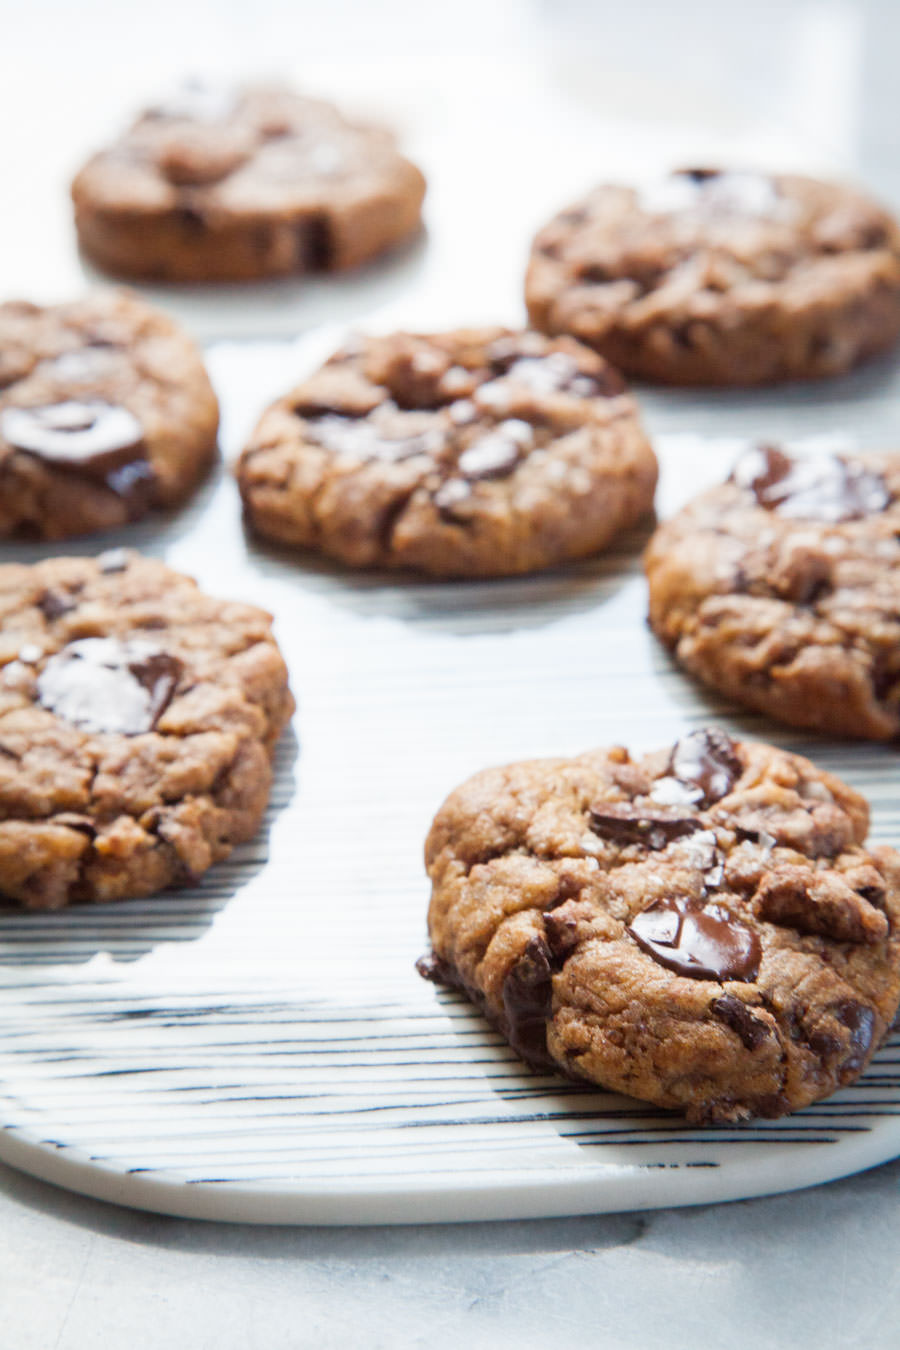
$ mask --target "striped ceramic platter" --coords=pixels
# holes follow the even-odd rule
[[[423,948],[427,894],[420,849],[432,813],[452,785],[484,765],[622,741],[637,750],[668,743],[688,727],[709,722],[807,752],[870,795],[876,839],[900,839],[894,751],[880,747],[823,744],[785,731],[700,693],[671,665],[644,626],[644,589],[636,558],[646,533],[635,532],[602,558],[563,573],[506,582],[447,586],[352,575],[260,548],[243,537],[233,485],[223,475],[190,510],[163,527],[141,526],[128,540],[194,574],[208,590],[264,603],[274,612],[299,704],[295,728],[279,746],[276,785],[265,831],[195,889],[144,901],[45,915],[0,913],[0,1158],[65,1186],[128,1204],[175,1214],[269,1222],[392,1222],[544,1215],[706,1202],[804,1186],[869,1166],[900,1153],[900,1039],[886,1045],[858,1084],[791,1118],[733,1129],[697,1130],[656,1109],[530,1073],[464,1000],[419,981],[412,964]],[[881,380],[877,406],[887,408],[887,371],[840,382],[824,397],[803,391],[751,400],[656,395],[645,402],[663,461],[662,512],[725,472],[742,434],[854,428],[861,399],[872,410],[871,380]],[[227,345],[209,353],[225,406],[223,444],[233,452],[261,400],[295,375],[304,354],[281,344]]]

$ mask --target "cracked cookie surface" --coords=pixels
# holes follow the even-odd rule
[[[860,795],[804,758],[761,744],[735,742],[718,730],[700,730],[683,737],[673,748],[634,759],[621,746],[568,759],[527,762],[481,772],[450,795],[432,823],[425,859],[433,887],[429,915],[432,955],[419,964],[423,975],[462,988],[529,1063],[672,1108],[699,1122],[732,1122],[756,1116],[776,1117],[817,1100],[856,1079],[892,1023],[900,997],[900,855],[888,848],[864,848],[869,809]]]
[[[91,158],[71,185],[81,248],[102,267],[116,275],[174,281],[233,281],[349,268],[370,260],[416,232],[426,185],[420,170],[398,153],[393,136],[380,128],[347,122],[333,106],[272,84],[229,88],[191,81],[145,111],[114,145]]]
[[[28,566],[0,566],[0,897],[34,909],[55,909],[76,901],[104,901],[149,895],[167,887],[189,884],[257,830],[269,797],[273,745],[293,709],[285,665],[272,636],[270,616],[256,607],[209,598],[189,579],[152,560],[125,550],[111,550],[95,559],[59,558]]]
[[[732,698],[787,723],[835,735],[888,740],[900,736],[900,455],[870,453],[842,456],[824,453],[793,457],[773,445],[748,448],[727,482],[702,494],[656,531],[645,553],[651,626],[681,664],[698,678]]]
[[[401,334],[352,340],[311,377],[267,410],[239,460],[237,475],[249,523],[261,536],[313,550],[355,567],[406,568],[444,577],[483,577],[523,573],[592,554],[651,509],[657,473],[656,459],[641,427],[636,404],[616,371],[581,343],[496,328],[431,335]]]
[[[196,488],[217,454],[218,404],[198,350],[183,331],[165,315],[126,290],[98,291],[79,301],[45,308],[23,301],[0,304],[0,535],[59,539],[123,526],[152,510],[177,506]]]
[[[568,332],[600,351],[626,373],[659,382],[689,385],[748,385],[837,374],[893,344],[900,333],[900,228],[889,213],[858,190],[799,176],[712,169],[679,170],[646,190],[605,184],[557,216],[535,237],[525,285],[530,323],[548,333]]]

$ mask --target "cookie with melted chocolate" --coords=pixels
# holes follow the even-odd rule
[[[78,302],[46,308],[18,301],[0,305],[0,535],[60,539],[126,525],[155,509],[175,506],[190,495],[209,468],[216,451],[218,404],[196,346],[169,318],[126,291],[97,292]]]
[[[73,902],[139,897],[193,881],[257,830],[268,800],[273,746],[293,707],[284,663],[272,636],[270,615],[254,607],[213,599],[201,593],[192,580],[137,554],[119,548],[95,558],[57,558],[31,566],[0,566],[0,900],[35,909],[56,909]]]
[[[596,348],[629,375],[676,385],[753,385],[842,373],[869,355],[893,346],[900,334],[900,226],[886,210],[859,190],[804,177],[712,168],[678,170],[643,190],[606,184],[555,217],[534,240],[526,281],[526,297],[531,324],[549,334],[568,333]]]
[[[266,411],[239,460],[237,474],[249,525],[266,538],[319,552],[356,568],[406,568],[440,577],[489,577],[528,572],[595,553],[652,507],[657,470],[656,459],[641,427],[636,404],[616,371],[592,351],[570,339],[495,328],[426,335],[398,334],[352,340],[318,371]]]
[[[868,805],[854,790],[805,759],[763,744],[735,742],[719,730],[701,729],[684,736],[673,748],[634,759],[621,746],[568,759],[528,762],[482,772],[453,792],[436,815],[426,843],[426,865],[433,885],[428,921],[433,953],[419,964],[423,976],[464,990],[528,1063],[684,1112],[693,1121],[721,1123],[782,1115],[826,1096],[859,1076],[893,1021],[900,1001],[900,855],[890,848],[866,848]]]
[[[646,553],[651,625],[682,665],[705,683],[740,702],[788,723],[832,735],[886,740],[900,737],[900,454],[791,454],[775,446],[750,446],[735,465],[729,481],[700,495],[654,534]]]
[[[117,276],[179,282],[234,281],[350,268],[371,260],[417,232],[426,183],[418,168],[399,154],[393,136],[384,129],[347,121],[333,106],[275,85],[227,86],[190,81],[145,110],[115,144],[90,158],[72,184],[76,226],[82,250],[103,269]]]

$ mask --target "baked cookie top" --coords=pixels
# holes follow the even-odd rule
[[[900,229],[890,214],[864,194],[844,186],[804,177],[718,169],[678,170],[647,190],[604,184],[554,218],[535,238],[525,285],[529,314],[534,326],[550,333],[567,332],[595,346],[628,373],[675,384],[747,384],[838,373],[868,354],[893,344],[900,332]]]
[[[98,291],[77,302],[47,307],[24,302],[0,303],[0,534],[55,539],[121,526],[157,507],[170,507],[185,499],[208,469],[216,451],[218,404],[196,346],[172,320],[127,291]]]
[[[269,796],[271,748],[293,708],[284,663],[272,636],[270,616],[257,607],[209,598],[190,579],[149,558],[119,548],[93,558],[57,558],[31,566],[0,566],[0,897],[34,908],[58,908],[73,900],[107,900],[144,895],[193,880],[256,830]]]
[[[753,446],[739,459],[729,481],[702,494],[656,531],[645,554],[652,627],[688,670],[729,696],[788,723],[835,735],[890,739],[900,734],[900,454],[819,454],[793,457],[775,446]]]
[[[489,576],[524,572],[592,553],[651,508],[657,463],[640,425],[636,404],[617,372],[591,350],[569,339],[491,328],[426,335],[398,334],[352,340],[319,370],[266,412],[240,458],[236,472],[250,523],[261,535],[322,552],[352,566],[410,568],[440,576]]]
[[[126,275],[158,276],[175,280],[221,280],[344,268],[363,262],[416,230],[426,182],[418,169],[399,154],[389,131],[348,121],[331,105],[277,85],[215,86],[191,81],[145,111],[111,147],[96,154],[77,175],[71,187],[82,246],[103,266]]]
[[[856,1078],[892,1022],[900,996],[900,855],[887,848],[865,849],[868,808],[858,793],[805,759],[762,744],[736,742],[718,730],[693,731],[670,749],[633,759],[621,746],[568,759],[534,761],[481,772],[450,795],[434,819],[425,850],[433,889],[428,921],[434,956],[419,967],[429,977],[463,987],[528,1062],[685,1112],[692,1120],[726,1122],[758,1115],[774,1117],[815,1101]]]

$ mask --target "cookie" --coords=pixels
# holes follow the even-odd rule
[[[569,333],[593,346],[628,374],[675,385],[746,385],[839,374],[869,355],[892,346],[900,333],[900,227],[884,209],[857,190],[804,177],[709,169],[678,170],[646,192],[623,186],[602,186],[552,220],[535,238],[527,275],[526,298],[532,325],[548,333]]]
[[[0,303],[0,535],[59,539],[123,526],[155,508],[169,508],[184,501],[208,470],[216,453],[218,405],[198,351],[184,332],[167,317],[126,291],[104,291],[70,304],[42,307],[24,302]]]
[[[481,772],[450,795],[433,822],[425,850],[433,888],[428,920],[434,954],[419,964],[425,976],[463,988],[527,1062],[685,1113],[692,1121],[721,1123],[787,1114],[855,1080],[889,1028],[900,998],[900,855],[888,848],[865,849],[868,805],[856,792],[805,759],[766,745],[736,742],[715,729],[685,735],[673,748],[634,759],[620,746],[568,759],[535,761]]]
[[[0,567],[0,896],[32,909],[57,909],[69,903],[146,896],[168,887],[189,884],[257,830],[269,797],[273,745],[293,709],[284,663],[272,636],[270,616],[256,607],[208,598],[190,579],[133,552],[113,549],[95,559],[65,558]]]
[[[734,699],[789,724],[837,736],[890,740],[900,735],[900,455],[869,453],[843,457],[825,452],[796,458],[773,446],[753,446],[741,456],[728,482],[700,495],[654,534],[645,556],[651,626],[680,662],[702,681]]]
[[[421,171],[398,153],[393,136],[383,129],[349,122],[332,106],[277,86],[215,87],[195,82],[173,92],[172,96],[145,110],[119,140],[93,157],[79,172],[72,185],[76,227],[83,252],[103,269],[120,276],[180,282],[233,281],[352,268],[377,256],[418,231],[425,184]]]
[[[249,525],[268,539],[317,551],[353,567],[408,568],[440,577],[486,577],[528,572],[594,553],[651,508],[657,464],[621,377],[600,357],[571,340],[493,328],[428,335],[399,334],[351,341],[316,373],[266,411],[239,461],[237,474]]]

